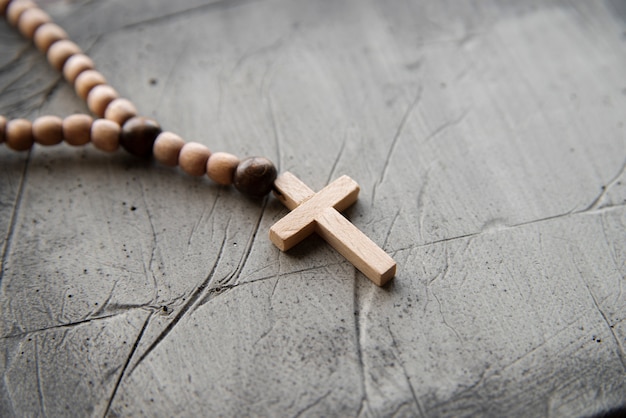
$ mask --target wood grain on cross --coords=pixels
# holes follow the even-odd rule
[[[396,264],[394,260],[363,233],[339,213],[355,203],[360,189],[357,183],[348,176],[342,176],[317,193],[312,190],[290,172],[284,172],[275,182],[275,195],[292,212],[270,228],[270,239],[281,251],[286,251],[314,232],[318,234],[378,286],[382,286],[394,276],[396,271]]]

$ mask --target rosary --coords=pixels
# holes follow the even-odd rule
[[[252,157],[241,160],[234,155],[223,152],[212,153],[204,144],[184,141],[180,136],[163,130],[156,121],[138,115],[137,109],[129,100],[120,97],[95,68],[94,62],[81,51],[80,47],[69,39],[68,34],[31,0],[0,0],[0,14],[25,37],[32,40],[37,48],[46,55],[49,63],[63,74],[97,119],[85,114],[75,114],[62,119],[56,116],[40,116],[34,122],[24,119],[10,119],[0,116],[0,141],[15,151],[28,151],[36,143],[43,146],[57,145],[63,141],[75,147],[92,143],[97,149],[107,152],[114,152],[120,147],[140,158],[154,157],[159,163],[173,167],[179,166],[182,171],[192,176],[207,176],[216,183],[225,186],[233,185],[240,193],[255,198],[263,197],[271,191],[291,212],[271,227],[269,235],[271,241],[282,251],[287,251],[315,231],[319,235],[378,286],[382,286],[395,276],[396,262],[340,213],[356,202],[360,188],[349,176],[342,176],[316,193],[288,171],[279,175],[273,163],[264,157]]]

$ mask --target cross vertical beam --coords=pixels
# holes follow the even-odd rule
[[[276,197],[292,212],[273,225],[270,230],[270,239],[281,251],[286,251],[314,232],[318,234],[378,286],[382,286],[394,276],[396,271],[396,264],[393,259],[343,216],[339,212],[346,209],[356,201],[360,190],[358,184],[348,176],[343,176],[316,193],[291,173],[285,172],[278,177],[274,184]]]

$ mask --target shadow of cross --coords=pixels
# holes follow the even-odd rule
[[[339,213],[357,201],[360,188],[357,183],[349,177],[344,175],[316,193],[291,173],[285,172],[278,177],[274,184],[274,194],[292,212],[273,225],[270,230],[270,239],[281,251],[286,251],[314,232],[318,234],[378,286],[382,286],[394,276],[396,271],[396,264],[394,260],[363,233]]]

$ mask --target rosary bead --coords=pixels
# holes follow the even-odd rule
[[[46,23],[42,25],[35,31],[33,39],[36,46],[40,51],[46,55],[51,45],[58,41],[68,39],[68,34],[58,25],[54,23]]]
[[[18,22],[18,28],[22,35],[28,39],[32,39],[36,30],[43,24],[51,22],[51,18],[46,12],[39,8],[32,8],[24,11],[21,15]]]
[[[87,56],[83,54],[75,54],[67,59],[67,60],[63,66],[63,74],[66,79],[70,84],[74,85],[79,75],[84,72],[88,70],[93,70],[94,66],[94,62]]]
[[[52,44],[48,50],[47,55],[48,60],[51,65],[56,69],[60,71],[71,56],[82,53],[79,46],[73,42],[69,40],[64,39],[56,42]]]
[[[33,1],[29,0],[14,0],[8,4],[6,11],[6,16],[7,20],[11,26],[17,26],[19,21],[20,16],[28,9],[37,8],[37,5]]]
[[[137,116],[137,110],[133,104],[129,100],[122,98],[117,98],[110,102],[105,111],[104,117],[117,123],[121,126],[128,120],[133,117]]]
[[[6,134],[5,135],[6,130],[6,126],[7,122],[6,118],[4,116],[0,116],[0,144],[4,142]],[[0,5],[1,7],[1,2]]]
[[[32,124],[29,120],[23,119],[15,119],[9,121],[6,126],[5,139],[8,147],[16,151],[25,151],[30,149],[34,142],[32,131]]]
[[[244,194],[255,198],[264,196],[272,190],[273,184],[277,176],[277,170],[271,161],[263,157],[249,157],[241,162],[237,167],[235,172],[233,184],[237,190]]]
[[[6,12],[6,9],[11,0],[0,0],[0,16],[4,16]]]
[[[106,84],[106,80],[104,76],[99,72],[95,70],[86,70],[79,74],[75,81],[75,89],[78,96],[84,100],[86,100],[90,91],[96,86]]]
[[[32,131],[35,142],[41,145],[48,146],[59,144],[63,141],[64,134],[63,131],[63,119],[56,116],[42,116],[35,120],[32,125]]]
[[[93,122],[91,129],[91,140],[93,144],[97,149],[108,152],[115,152],[119,147],[119,140],[121,129],[117,123],[106,119],[98,119]]]
[[[207,165],[207,174],[210,179],[221,185],[232,185],[235,172],[240,162],[239,158],[231,154],[223,152],[216,152],[210,156]]]
[[[91,90],[87,96],[87,104],[90,111],[100,117],[104,117],[105,111],[107,107],[111,102],[119,97],[117,92],[110,86],[105,84],[101,84],[96,86]]]
[[[203,144],[192,142],[188,142],[182,148],[179,157],[179,164],[182,170],[188,174],[194,176],[201,176],[205,174],[207,163],[211,154],[210,150]]]
[[[89,115],[81,114],[74,114],[65,118],[63,122],[63,133],[65,140],[65,142],[73,146],[81,146],[90,142],[91,138],[91,128],[94,120]]]
[[[122,126],[120,137],[120,145],[130,153],[139,157],[148,157],[152,155],[153,145],[157,137],[162,132],[160,125],[155,121],[145,117],[136,116],[127,120]]]
[[[174,167],[178,165],[180,152],[185,144],[184,140],[179,136],[171,132],[162,132],[156,139],[153,148],[153,155],[158,162],[167,166]]]

